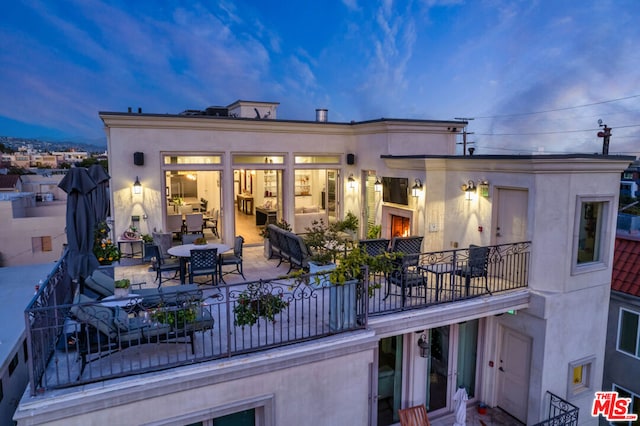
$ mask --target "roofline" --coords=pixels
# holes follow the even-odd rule
[[[402,156],[392,155],[380,155],[381,159],[399,160],[408,159],[444,159],[467,160],[489,160],[498,159],[500,160],[509,159],[528,160],[546,158],[544,159],[567,159],[571,158],[594,159],[603,159],[619,161],[629,161],[633,162],[636,158],[635,156],[623,155],[608,155],[577,153],[570,153],[568,154],[531,154],[517,155],[513,154],[509,155],[476,155],[478,154],[464,156],[458,155],[406,155]]]
[[[315,120],[270,119],[259,119],[251,117],[234,117],[194,115],[171,114],[124,112],[101,111],[97,112],[100,117],[105,116],[123,116],[177,118],[218,120],[241,121],[275,122],[305,124],[303,123],[316,124],[326,124],[352,126],[386,122],[403,123],[418,123],[429,124],[456,125],[462,127],[467,125],[468,121],[448,120],[431,120],[423,119],[391,118],[383,118],[360,121],[342,122],[327,121],[323,122]]]

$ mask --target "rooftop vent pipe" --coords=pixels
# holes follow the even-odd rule
[[[319,122],[327,122],[328,120],[328,110],[326,109],[316,109],[316,121]]]

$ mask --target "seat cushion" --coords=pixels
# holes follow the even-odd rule
[[[110,277],[99,270],[95,270],[90,277],[85,278],[84,283],[85,287],[101,297],[106,297],[114,295],[114,290],[115,286],[113,278]]]
[[[70,310],[77,320],[94,327],[104,334],[113,338],[118,334],[118,328],[114,322],[114,312],[112,308],[98,304],[90,304],[96,301],[82,294],[78,294],[74,299],[74,303]]]

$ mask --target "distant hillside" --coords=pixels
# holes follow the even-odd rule
[[[79,142],[63,141],[48,141],[36,139],[7,136],[0,136],[0,143],[16,151],[19,147],[28,145],[32,146],[35,150],[48,152],[53,151],[66,151],[70,149],[78,151],[86,151],[92,153],[102,153],[106,151],[106,145],[99,145]]]

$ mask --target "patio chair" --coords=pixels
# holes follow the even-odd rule
[[[179,280],[180,262],[178,258],[171,258],[165,259],[162,255],[158,246],[154,244],[149,246],[148,250],[153,255],[153,268],[156,272],[156,276],[155,280],[160,288],[163,282],[174,280]],[[163,277],[163,273],[166,273],[169,272],[173,274],[170,278]]]
[[[209,214],[207,218],[204,221],[204,228],[211,229],[212,234],[217,237],[219,238],[218,227],[219,210],[217,209],[212,209]]]
[[[241,236],[236,236],[234,243],[233,253],[224,253],[220,255],[220,278],[224,284],[225,283],[223,276],[229,274],[235,273],[240,274],[246,281],[246,278],[243,273],[243,248],[244,238]],[[222,267],[227,265],[235,265],[235,270],[223,272]]]
[[[398,410],[399,417],[401,426],[430,426],[430,424],[427,413],[426,408],[424,404],[420,405]]]
[[[395,261],[396,265],[392,272],[387,275],[387,287],[385,299],[391,294],[391,284],[395,285],[401,288],[402,303],[404,306],[407,289],[411,298],[413,287],[425,286],[425,298],[427,282],[426,274],[418,267],[423,236],[415,236],[413,237],[394,237],[391,241],[390,251],[398,254],[398,258]]]
[[[190,251],[191,254],[189,268],[189,280],[190,284],[194,284],[194,277],[199,276],[206,276],[211,275],[211,285],[218,285],[219,267],[219,261],[217,248],[213,248],[211,249],[194,249]]]
[[[178,237],[184,233],[182,215],[178,214],[174,215],[167,215],[167,231],[174,234]]]
[[[168,259],[172,257],[168,252],[172,245],[172,234],[170,233],[153,232],[152,235],[154,244],[157,246],[163,259]]]
[[[202,233],[203,229],[203,213],[192,213],[190,214],[186,214],[185,225],[185,233]]]
[[[365,239],[358,242],[359,246],[364,249],[365,252],[370,256],[376,256],[388,251],[389,247],[390,239]]]
[[[196,285],[181,285],[153,288],[142,288],[140,283],[137,289],[132,289],[131,292],[138,295],[142,298],[141,304],[147,307],[152,307],[160,305],[174,305],[179,304],[187,299],[202,298],[202,292]],[[88,277],[84,279],[83,288],[83,293],[88,296],[94,296],[100,299],[114,295],[115,291],[115,284],[114,279],[98,270],[96,270]]]
[[[464,277],[465,281],[465,286],[466,296],[469,296],[471,279],[474,278],[484,278],[485,289],[491,296],[491,292],[488,286],[488,269],[489,247],[483,247],[475,245],[470,245],[468,251],[469,255],[468,256],[467,264],[461,268],[454,271],[454,275]]]
[[[197,238],[204,238],[204,234],[200,232],[200,233],[187,234],[183,234],[181,240],[182,238],[182,244],[193,244]]]

